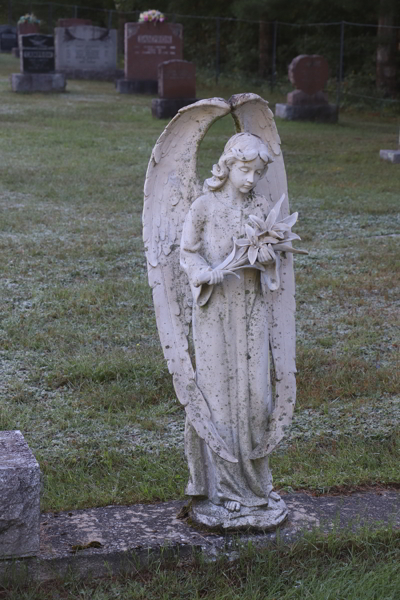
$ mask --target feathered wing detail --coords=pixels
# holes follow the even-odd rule
[[[197,153],[199,145],[210,126],[217,120],[230,112],[231,106],[223,99],[215,98],[198,102],[182,109],[167,126],[157,141],[151,155],[145,181],[143,219],[143,235],[148,266],[149,283],[153,290],[153,298],[159,335],[163,350],[179,401],[184,405],[189,420],[200,437],[222,458],[231,462],[237,462],[236,458],[232,456],[210,420],[210,411],[204,398],[196,383],[195,376],[188,350],[188,337],[190,318],[188,320],[188,304],[191,294],[188,280],[179,263],[180,245],[183,223],[191,204],[201,193],[201,185],[196,176]]]
[[[293,410],[296,392],[293,374],[296,372],[295,359],[295,291],[293,257],[292,253],[281,254],[280,267],[280,287],[275,291],[266,291],[269,300],[270,338],[271,352],[275,369],[276,387],[282,391],[277,397],[271,425],[260,444],[253,452],[251,458],[260,458],[270,453],[283,436],[285,426],[289,425]],[[281,207],[279,219],[287,217],[289,213],[287,182],[283,158],[280,148],[280,140],[271,111],[266,101],[254,94],[241,94],[230,99],[234,119],[238,130],[258,135],[268,147],[274,162],[269,165],[266,177],[258,183],[255,191],[267,198],[272,208],[277,202],[284,193],[285,199]],[[279,436],[274,432],[275,426],[279,419]]]

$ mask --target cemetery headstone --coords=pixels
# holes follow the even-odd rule
[[[64,73],[68,78],[101,80],[114,81],[118,74],[117,67],[117,31],[90,25],[77,25],[69,27],[55,27],[56,65],[57,72]]]
[[[39,551],[40,489],[41,491],[40,470],[39,465],[20,431],[0,431],[0,558],[22,557],[35,556]]]
[[[400,129],[399,127],[398,145],[398,149],[396,150],[380,150],[380,158],[387,161],[391,162],[394,164],[400,164]]]
[[[171,118],[175,116],[180,109],[197,101],[196,97],[196,73],[195,64],[187,61],[179,60],[172,60],[161,63],[158,67],[158,90],[159,98],[152,100],[152,115],[157,118]]]
[[[16,28],[6,25],[0,25],[0,52],[12,52],[13,48],[18,47],[18,39],[17,32]]]
[[[289,64],[289,79],[296,89],[288,94],[286,104],[276,104],[276,109],[275,114],[281,118],[289,120],[306,120],[328,122],[337,122],[338,114],[337,106],[329,103],[327,94],[323,91],[329,77],[329,66],[325,58],[319,55],[299,55]]]
[[[158,93],[158,66],[163,62],[176,59],[181,60],[183,56],[183,29],[182,24],[162,22],[153,23],[145,22],[141,23],[125,23],[125,78],[117,81],[117,91],[121,93]]]
[[[13,92],[60,92],[65,90],[66,83],[64,74],[55,73],[55,59],[54,36],[50,35],[36,34],[19,35],[20,61],[20,65],[21,73],[15,73],[11,75],[11,83]]]

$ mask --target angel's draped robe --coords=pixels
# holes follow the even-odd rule
[[[196,279],[202,273],[218,266],[232,251],[234,237],[244,237],[249,214],[265,219],[271,207],[263,197],[256,195],[239,209],[221,201],[218,193],[210,193],[200,197],[193,203],[185,220],[181,243],[181,265],[188,276],[193,296],[193,340],[195,351],[196,381],[205,398],[211,413],[211,420],[232,454],[238,459],[238,463],[227,462],[214,453],[197,434],[190,422],[186,421],[185,446],[190,475],[186,493],[192,496],[205,496],[216,505],[232,499],[249,508],[265,505],[273,485],[267,457],[251,461],[250,454],[260,442],[268,423],[268,417],[272,410],[272,400],[269,356],[270,350],[268,314],[271,293],[261,282],[260,271],[252,268],[240,269],[240,279],[228,274],[220,284],[196,286]]]

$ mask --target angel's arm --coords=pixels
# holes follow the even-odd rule
[[[201,197],[194,202],[185,219],[182,234],[181,243],[180,262],[181,266],[188,276],[194,300],[201,306],[206,304],[211,295],[214,286],[203,282],[212,280],[212,269],[202,255],[203,236],[207,215],[206,209]]]

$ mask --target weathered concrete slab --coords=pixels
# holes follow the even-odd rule
[[[400,164],[400,149],[398,150],[386,150],[382,149],[381,151],[380,149],[380,158],[387,161],[391,162],[395,164]]]
[[[310,105],[301,105],[281,104],[277,103],[275,109],[275,116],[287,120],[302,120],[332,123],[336,123],[338,119],[338,110],[337,106],[332,104]]]
[[[41,486],[39,465],[24,439],[20,431],[0,431],[0,558],[35,556],[39,551],[40,490]]]
[[[250,541],[260,546],[266,546],[276,540],[277,532],[268,533],[222,534],[210,533],[191,527],[186,520],[178,519],[177,515],[186,502],[174,501],[154,505],[115,506],[58,513],[43,514],[41,520],[41,544],[39,557],[14,561],[0,561],[0,581],[12,577],[17,578],[26,577],[35,580],[48,580],[65,574],[70,570],[82,577],[89,575],[103,576],[136,568],[139,563],[146,563],[153,558],[167,558],[174,554],[187,557],[194,551],[202,551],[206,557],[212,558],[237,547],[238,541],[246,544]],[[286,542],[290,542],[302,535],[304,531],[317,527],[326,532],[336,528],[351,528],[355,530],[365,525],[375,527],[389,525],[400,528],[400,491],[384,491],[379,493],[359,493],[349,496],[325,496],[317,498],[304,494],[286,494],[284,499],[289,509],[289,518],[279,531],[280,538]]]

